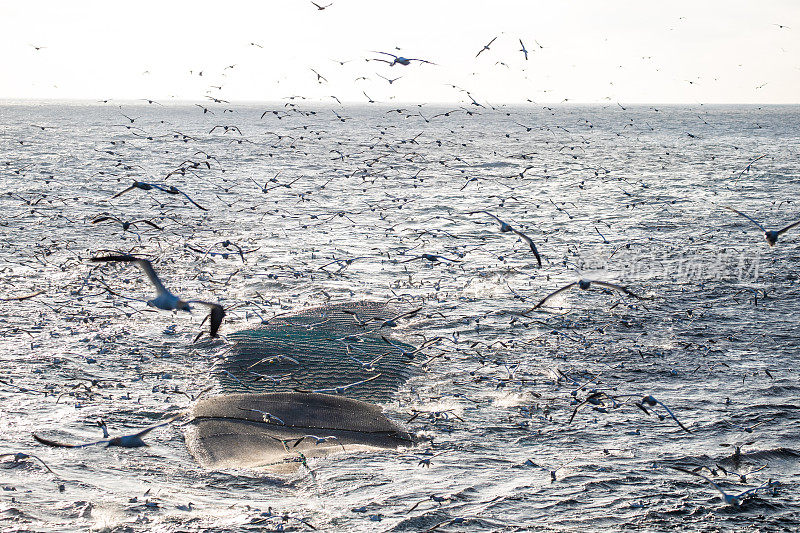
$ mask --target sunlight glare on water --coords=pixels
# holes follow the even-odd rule
[[[5,528],[41,530],[235,530],[296,528],[420,531],[438,525],[440,530],[633,528],[659,532],[682,528],[793,530],[798,525],[798,354],[800,230],[788,230],[771,249],[758,227],[722,206],[734,207],[774,230],[798,220],[798,107],[658,107],[585,106],[469,108],[357,106],[338,108],[311,105],[213,106],[214,116],[192,105],[6,104],[0,107],[0,240],[1,297],[40,296],[0,302],[0,453],[34,453],[56,473],[51,475],[36,460],[0,461],[0,520]],[[114,435],[134,432],[186,407],[207,386],[213,394],[229,392],[226,339],[193,343],[206,309],[177,314],[146,307],[154,290],[136,266],[89,264],[88,258],[114,250],[150,258],[168,289],[185,298],[218,301],[228,310],[221,334],[255,327],[279,314],[331,303],[359,301],[393,302],[423,311],[391,328],[392,336],[415,347],[436,336],[444,337],[415,356],[418,371],[382,404],[387,415],[421,438],[415,449],[334,454],[286,476],[255,470],[205,471],[189,455],[177,423],[148,434],[148,448],[48,448],[34,442],[31,432],[74,443],[101,439],[100,418]],[[731,494],[777,480],[738,508],[725,506],[710,483],[665,467],[714,468],[714,480]],[[597,287],[567,290],[528,313],[545,295],[581,278],[620,283],[644,299]],[[136,189],[111,199],[135,180],[178,188],[205,210],[178,194]],[[532,239],[543,259],[540,269],[528,245],[485,213],[485,209]],[[682,431],[662,406],[641,405],[650,394],[669,408],[691,432]],[[447,258],[431,263],[422,253]]]

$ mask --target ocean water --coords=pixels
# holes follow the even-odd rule
[[[281,530],[438,531],[587,530],[794,530],[800,527],[800,409],[797,367],[800,363],[800,227],[788,231],[770,248],[759,227],[723,206],[739,209],[772,230],[800,219],[799,107],[670,106],[440,107],[321,106],[298,101],[259,105],[161,105],[152,104],[6,103],[0,106],[0,298],[42,293],[29,299],[0,301],[0,453],[33,453],[53,470],[50,474],[37,460],[0,458],[0,524],[8,530],[213,531]],[[228,334],[307,307],[363,300],[424,309],[391,329],[392,336],[414,346],[441,335],[414,359],[419,370],[382,404],[387,415],[420,437],[414,449],[331,455],[285,476],[254,470],[204,471],[187,452],[179,423],[160,428],[146,436],[150,447],[57,449],[36,444],[31,432],[75,443],[102,438],[97,419],[106,420],[112,435],[136,431],[188,406],[203,389],[208,396],[230,390]],[[96,265],[88,257],[118,250],[151,258],[166,286],[185,298],[219,301],[228,310],[220,340],[192,342],[205,314],[201,305],[193,314],[156,311],[145,304],[154,290],[133,265]],[[726,506],[711,483],[668,467],[699,468],[729,494],[768,484],[740,506]],[[531,311],[547,294],[580,278],[618,283],[644,299],[599,287],[567,290]],[[135,180],[178,188],[203,209],[177,194],[136,189],[112,199]],[[483,211],[496,215],[533,240],[542,256],[541,269],[527,244]],[[664,404],[641,408],[646,395]],[[448,258],[431,263],[422,253]]]

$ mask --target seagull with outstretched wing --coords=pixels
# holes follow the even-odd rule
[[[753,494],[762,489],[766,489],[773,485],[773,482],[770,480],[757,487],[743,491],[737,494],[729,494],[722,489],[718,484],[706,476],[697,472],[676,466],[669,466],[669,468],[701,478],[710,483],[722,496],[723,501],[728,505],[739,506],[746,497]]]
[[[136,264],[144,271],[149,280],[156,289],[156,297],[146,302],[149,306],[164,310],[174,310],[191,311],[191,307],[188,302],[183,300],[169,291],[164,285],[153,268],[152,263],[148,260],[125,254],[116,255],[92,257],[90,262],[127,262]]]
[[[413,58],[408,58],[401,56],[396,55],[391,53],[379,51],[373,51],[373,53],[384,54],[393,57],[393,60],[391,61],[384,59],[372,59],[372,61],[380,61],[388,63],[391,66],[398,64],[405,66],[409,65],[413,61],[417,61],[421,63],[425,63],[434,65],[436,64],[428,60]]]
[[[493,43],[499,36],[496,36],[492,39],[485,45],[483,47],[475,56],[476,58],[481,55],[484,51],[487,51],[491,49],[489,48]]]
[[[512,227],[512,226],[493,214],[487,211],[473,211],[468,214],[484,213],[495,219],[496,221],[500,223],[500,231],[504,233],[511,232],[515,234],[528,244],[536,259],[540,268],[542,265],[541,257],[535,244],[532,239],[520,231]]]
[[[297,447],[303,440],[310,439],[314,441],[315,445],[323,444],[329,441],[334,441],[342,447],[343,451],[346,451],[344,445],[339,441],[338,437],[334,436],[329,436],[321,437],[313,435],[304,435],[296,440],[293,447]]]
[[[207,211],[208,210],[198,204],[184,192],[171,185],[167,187],[161,185],[149,183],[141,182],[134,180],[133,184],[127,188],[112,196],[112,200],[132,190],[137,189],[148,191],[155,189],[159,190],[168,194],[178,195],[178,194],[182,195],[191,203],[203,211]]]
[[[649,396],[645,396],[637,406],[647,414],[650,414],[646,407],[646,406],[653,407],[659,405],[664,408],[673,420],[679,425],[681,429],[691,434],[691,431],[682,424],[674,414],[670,408],[660,401],[655,398],[651,395],[647,395]]]
[[[799,225],[800,225],[800,220],[789,225],[779,230],[768,230],[758,222],[744,213],[728,206],[722,206],[727,209],[745,218],[754,224],[764,232],[766,240],[770,246],[775,246],[776,243],[779,236],[791,229]]]
[[[57,475],[42,459],[35,455],[27,453],[19,452],[14,453],[8,453],[0,454],[0,459],[7,457],[12,458],[13,462],[16,463],[30,458],[35,459],[41,463],[47,471],[57,476]]]
[[[209,323],[209,328],[208,333],[209,337],[214,338],[219,337],[218,331],[226,314],[224,309],[220,304],[216,303],[198,300],[191,300],[186,303],[204,305],[210,308],[209,314],[205,317],[201,323],[201,327],[208,319]],[[203,334],[204,330],[201,330],[195,338],[193,342],[197,342]]]
[[[593,284],[602,287],[617,290],[638,299],[645,299],[645,298],[631,291],[626,287],[619,285],[602,281],[582,279],[564,286],[549,294],[533,307],[525,313],[529,312],[539,308],[550,299],[567,290],[575,286],[582,290],[588,290]]]
[[[528,50],[526,49],[524,44],[522,40],[520,38],[519,40],[521,47],[520,51],[523,52],[526,62],[528,59]]]
[[[106,447],[116,446],[130,448],[142,447],[148,445],[141,439],[146,435],[153,430],[170,424],[181,417],[183,415],[175,415],[160,423],[148,427],[136,433],[108,439],[103,439],[92,442],[80,444],[72,444],[55,441],[41,437],[34,433],[33,436],[36,441],[47,446],[65,448],[82,448],[99,444],[106,444]]]

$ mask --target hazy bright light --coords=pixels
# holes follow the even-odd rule
[[[333,5],[321,12],[308,1],[217,2],[145,1],[122,3],[91,1],[0,1],[0,48],[4,62],[0,82],[0,98],[162,99],[201,100],[208,94],[229,100],[275,101],[295,94],[318,100],[367,101],[362,91],[376,101],[459,102],[470,100],[451,84],[467,90],[481,102],[573,102],[798,103],[800,91],[800,2],[795,0],[753,1],[682,0],[669,2],[576,0],[550,1],[403,1],[333,0]],[[413,64],[406,66],[364,61],[378,56],[374,49],[434,61],[436,65]],[[476,60],[475,54],[496,35],[500,37]],[[319,84],[312,68],[329,80]],[[519,38],[530,52],[525,62]],[[376,75],[401,79],[391,84]]]

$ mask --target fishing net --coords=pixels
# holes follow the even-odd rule
[[[224,394],[197,402],[192,412],[192,422],[186,428],[187,447],[202,466],[213,468],[262,467],[276,473],[294,470],[311,457],[368,448],[395,448],[412,444],[411,437],[382,414],[380,407],[359,400],[380,401],[388,399],[414,372],[411,356],[414,347],[388,338],[396,325],[393,319],[405,311],[386,304],[359,302],[319,307],[277,317],[257,328],[238,331],[229,335],[233,343],[218,371]]]
[[[378,406],[340,396],[322,394],[293,392],[291,393],[237,394],[223,395],[199,401],[192,410],[192,422],[186,429],[186,446],[202,466],[213,468],[242,467],[262,467],[274,472],[287,472],[297,469],[307,458],[323,456],[335,452],[350,452],[363,449],[393,448],[412,445],[411,436],[385,417]]]
[[[242,330],[228,335],[234,343],[221,366],[220,381],[225,392],[270,392],[299,390],[316,391],[372,401],[386,401],[413,373],[415,368],[410,357],[402,352],[412,352],[414,347],[389,338],[394,327],[383,323],[407,310],[390,305],[372,302],[357,302],[323,306],[273,318],[258,328]],[[347,386],[360,381],[365,383]]]

